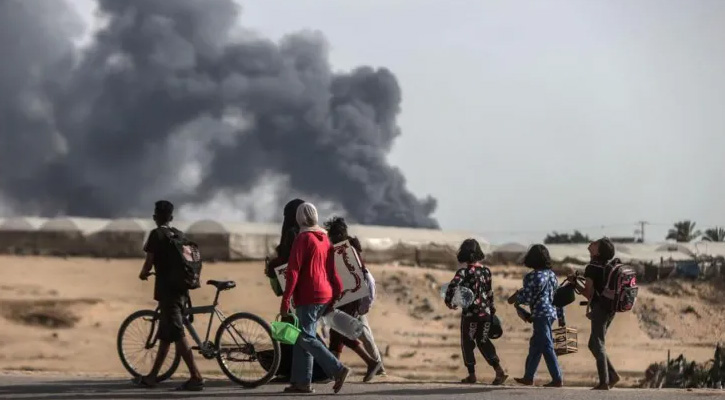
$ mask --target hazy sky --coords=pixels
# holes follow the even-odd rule
[[[395,73],[403,89],[403,111],[399,119],[403,132],[390,159],[407,175],[411,189],[418,195],[432,194],[440,201],[436,215],[444,229],[479,231],[493,242],[540,241],[547,231],[580,228],[589,234],[631,235],[638,220],[654,222],[648,227],[647,240],[663,239],[669,224],[678,219],[694,219],[701,228],[725,224],[724,199],[725,151],[725,0],[556,1],[368,0],[258,0],[245,2],[241,25],[273,38],[302,29],[322,30],[331,45],[331,61],[336,69],[349,69],[362,64],[387,67]],[[92,0],[76,1],[85,18],[91,19]]]

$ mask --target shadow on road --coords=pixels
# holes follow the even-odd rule
[[[472,394],[480,394],[504,389],[495,389],[479,386],[463,387],[457,386],[443,387],[431,387],[427,386],[413,387],[409,385],[397,389],[393,389],[396,384],[384,384],[392,389],[366,391],[359,393],[345,393],[346,397],[367,396],[383,396],[387,397],[396,396],[403,396],[406,398],[418,396],[450,396]]]
[[[80,380],[64,381],[47,381],[36,384],[17,384],[0,386],[0,398],[20,398],[30,400],[112,399],[223,398],[237,397],[254,398],[291,397],[281,393],[285,385],[280,384],[271,384],[260,389],[245,389],[228,381],[220,380],[208,380],[204,392],[177,392],[173,390],[183,381],[166,382],[153,389],[134,388],[128,380]],[[391,383],[379,385],[351,385],[350,390],[345,390],[340,394],[346,397],[371,396],[409,398],[419,396],[436,396],[453,397],[458,395],[479,394],[504,389],[478,386],[464,387],[457,386],[423,387],[419,388]],[[333,395],[330,388],[318,385],[318,396]],[[360,391],[361,387],[369,390]]]
[[[208,381],[205,386],[209,389],[219,388],[230,389],[220,393],[198,392],[174,392],[175,387],[181,385],[182,381],[160,383],[155,389],[135,388],[129,380],[111,380],[107,381],[91,380],[64,380],[62,381],[48,381],[36,384],[19,384],[0,387],[0,397],[7,398],[14,398],[22,395],[22,399],[35,400],[54,399],[52,400],[89,398],[98,399],[165,399],[170,397],[177,398],[199,398],[231,396],[229,392],[234,390],[247,391],[237,385],[222,381]]]

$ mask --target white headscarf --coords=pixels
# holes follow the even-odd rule
[[[318,225],[318,214],[317,210],[313,204],[306,202],[298,206],[296,213],[296,220],[300,227],[300,232],[314,231],[325,232],[325,230]]]

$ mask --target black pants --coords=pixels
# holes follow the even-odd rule
[[[491,321],[490,317],[485,317],[471,316],[469,317],[462,317],[461,324],[461,345],[464,363],[468,369],[470,373],[474,371],[476,363],[475,352],[476,347],[477,347],[489,365],[495,368],[499,366],[500,361],[497,355],[495,347],[492,342],[488,337],[488,333],[491,327]]]
[[[605,342],[606,333],[614,318],[615,313],[606,309],[600,303],[594,303],[592,307],[590,315],[591,321],[591,333],[588,346],[595,358],[600,384],[609,384],[609,378],[618,375],[606,353]]]

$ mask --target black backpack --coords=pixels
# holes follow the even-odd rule
[[[195,242],[188,240],[182,232],[174,228],[160,228],[159,232],[166,240],[168,245],[167,247],[169,254],[169,265],[174,269],[169,273],[178,289],[185,290],[192,290],[200,287],[200,278],[202,267],[202,261],[198,246]]]

